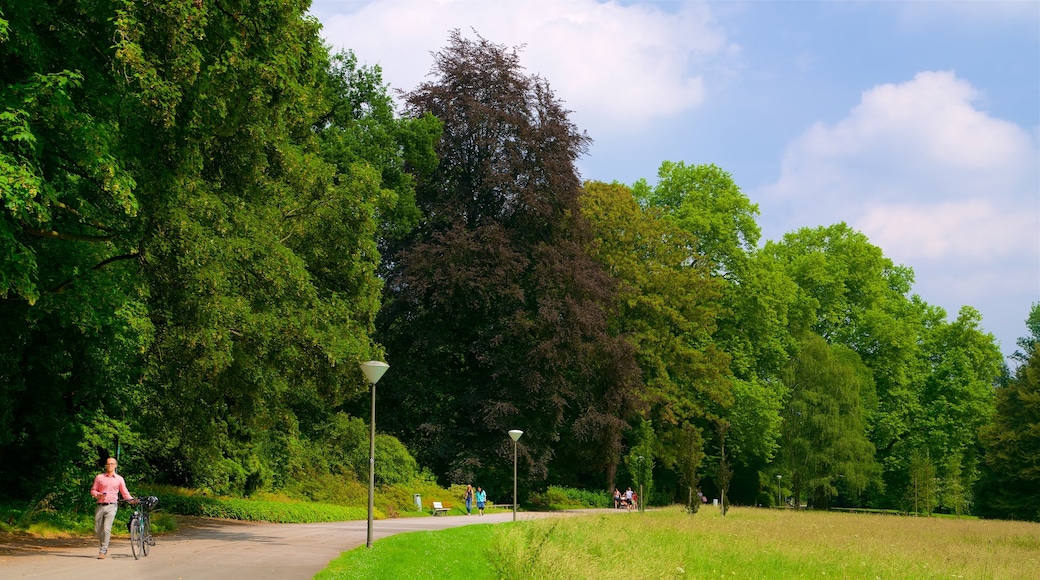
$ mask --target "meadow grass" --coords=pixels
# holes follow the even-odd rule
[[[709,508],[691,516],[676,507],[647,513],[618,513],[525,521],[517,523],[400,535],[378,541],[371,552],[363,548],[346,553],[317,578],[334,579],[421,577],[431,578],[578,579],[624,578],[628,579],[697,578],[1037,578],[1040,572],[1040,523],[924,518],[826,512],[733,508],[725,518]]]

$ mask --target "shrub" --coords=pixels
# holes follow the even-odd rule
[[[545,510],[556,510],[586,508],[604,508],[612,506],[612,499],[610,494],[604,491],[594,491],[556,486],[550,486],[545,492],[529,494],[528,501],[533,508]]]
[[[351,506],[367,504],[367,485],[359,481],[351,475],[314,474],[306,477],[300,477],[282,490],[289,498]],[[256,494],[261,498],[266,497],[270,494]]]
[[[160,499],[159,506],[166,512],[184,515],[255,521],[265,521],[279,523],[302,523],[358,520],[367,518],[367,507],[350,507],[331,504],[206,497],[199,495],[182,495],[155,493]],[[382,513],[377,513],[377,517],[383,518]]]

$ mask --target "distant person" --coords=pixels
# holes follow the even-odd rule
[[[133,499],[126,487],[124,479],[120,475],[116,474],[117,462],[115,458],[110,457],[106,460],[104,472],[96,476],[90,491],[97,504],[95,511],[95,533],[100,543],[100,548],[98,559],[106,559],[111,535],[111,531],[118,507],[118,499],[120,495],[127,500]]]
[[[622,503],[621,494],[620,490],[616,487],[613,494],[614,509],[620,509]]]
[[[479,486],[478,485],[476,492],[475,497],[477,504],[479,515],[484,515],[484,511],[486,503],[486,491]]]
[[[628,487],[624,495],[624,503],[627,509],[631,510],[633,503],[633,492],[631,487]]]
[[[633,509],[638,509],[638,504],[639,498],[637,493],[633,492],[632,494],[631,505]]]
[[[472,507],[474,496],[474,491],[472,485],[468,484],[465,494],[465,498],[466,514],[471,516]]]

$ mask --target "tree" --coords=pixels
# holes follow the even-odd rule
[[[417,228],[387,249],[385,303],[377,324],[389,361],[403,361],[379,386],[384,402],[398,410],[387,422],[438,475],[450,481],[467,481],[474,477],[507,480],[512,448],[504,434],[515,427],[525,431],[520,470],[530,482],[545,481],[552,462],[554,477],[570,481],[609,471],[621,458],[624,419],[639,381],[631,346],[608,330],[607,317],[615,286],[605,270],[584,252],[590,237],[578,203],[581,187],[573,162],[586,150],[588,138],[576,129],[544,79],[522,73],[518,53],[479,37],[468,41],[456,30],[450,34],[448,46],[436,54],[432,79],[406,95],[407,111],[413,119],[432,114],[443,122],[443,134],[437,146],[438,167],[418,181],[415,198],[423,216]]]
[[[783,412],[783,422],[779,462],[790,476],[795,505],[800,505],[803,490],[811,496],[815,508],[826,508],[830,499],[837,491],[835,484],[839,477],[852,491],[862,491],[876,475],[873,446],[867,437],[867,416],[875,400],[870,374],[854,352],[839,345],[829,345],[821,337],[811,334],[802,338],[800,351],[785,370],[784,381],[792,390]]]
[[[731,457],[738,465],[755,471],[772,459],[779,434],[779,408],[787,389],[777,377],[794,346],[788,327],[788,311],[796,287],[780,265],[755,249],[761,232],[756,222],[759,208],[744,195],[728,173],[713,165],[690,165],[665,161],[661,164],[656,185],[651,188],[644,179],[632,186],[636,197],[647,209],[659,213],[661,219],[686,235],[687,252],[698,257],[697,262],[711,273],[711,279],[718,291],[710,338],[705,349],[723,354],[729,361],[727,403],[713,410],[715,416],[724,416],[729,426],[727,441]],[[716,425],[702,423],[701,428],[715,431]]]
[[[636,183],[634,189],[638,198],[649,206],[661,208],[687,232],[695,236],[697,253],[708,256],[714,268],[723,273],[741,273],[748,254],[756,247],[761,233],[756,221],[759,210],[741,191],[728,173],[714,165],[700,165],[688,166],[683,162],[664,161],[658,169],[658,183],[651,189],[643,179]]]
[[[763,253],[778,263],[797,286],[788,313],[788,323],[793,335],[810,331],[822,337],[830,344],[843,345],[855,352],[870,371],[877,395],[878,406],[868,414],[870,440],[876,448],[888,494],[875,500],[882,505],[896,505],[901,501],[900,492],[905,486],[909,455],[900,443],[912,430],[913,422],[920,412],[920,387],[927,369],[920,349],[930,311],[928,305],[909,295],[914,273],[908,268],[896,265],[861,233],[841,223],[825,227],[805,228],[786,234],[781,241],[766,243]]]
[[[1032,304],[1026,323],[1029,334],[1018,339],[1016,342],[1019,349],[1010,357],[1022,363],[1026,363],[1040,344],[1040,302]]]
[[[727,456],[726,447],[726,434],[731,426],[724,420],[720,420],[717,424],[717,430],[719,438],[719,452],[718,463],[715,468],[715,477],[720,493],[720,507],[721,515],[725,516],[728,511],[730,504],[730,500],[728,495],[733,475],[730,462]]]
[[[0,457],[34,457],[17,481],[46,491],[88,475],[98,457],[123,452],[128,473],[230,493],[277,486],[292,469],[293,451],[320,438],[322,429],[364,385],[355,362],[379,355],[371,336],[381,291],[375,232],[401,230],[416,218],[407,166],[429,166],[435,121],[395,121],[377,71],[356,68],[350,56],[331,62],[316,23],[300,4],[172,0],[159,3],[113,1],[3,4],[8,42],[0,46],[0,178],[12,203],[0,212],[0,277],[3,360],[0,421]]]
[[[930,515],[937,503],[937,482],[935,466],[927,455],[916,453],[910,460],[909,474],[910,482],[905,493],[906,503],[915,515],[923,514]]]
[[[148,289],[135,276],[141,257],[136,231],[141,210],[131,153],[123,142],[125,114],[134,109],[112,85],[112,7],[106,3],[2,3],[0,9],[0,231],[0,460],[13,464],[16,458],[20,469],[3,471],[0,480],[15,495],[63,506],[81,500],[84,482],[100,464],[99,450],[114,454],[136,441],[129,416],[141,398],[139,383],[152,330],[144,304]],[[122,465],[134,468],[133,459]]]
[[[1034,348],[1040,336],[1032,322],[1040,318],[1040,304],[1033,304],[1027,323],[1032,336],[1019,341],[1028,357],[1016,370],[1014,379],[1007,385],[996,388],[996,412],[992,422],[981,428],[980,435],[984,450],[985,467],[976,492],[979,514],[991,517],[1040,521],[1040,349]]]
[[[639,510],[643,511],[648,502],[653,485],[653,472],[655,464],[654,458],[656,443],[656,436],[650,421],[642,420],[639,426],[635,444],[625,456],[625,463],[639,494]]]
[[[705,428],[733,405],[728,357],[711,341],[719,306],[721,281],[711,276],[707,261],[693,249],[693,238],[655,208],[641,209],[628,188],[622,185],[588,182],[581,200],[582,211],[592,226],[593,240],[589,251],[617,281],[617,289],[610,319],[611,331],[624,337],[636,348],[635,355],[645,387],[640,394],[647,413],[656,426],[661,461],[666,468],[678,471],[689,486],[697,466],[689,463],[703,454],[700,435],[693,437],[689,430]]]
[[[994,409],[994,390],[1002,369],[1002,356],[992,335],[980,330],[981,315],[972,307],[963,307],[954,322],[941,321],[930,326],[924,337],[923,351],[928,368],[920,387],[920,412],[913,417],[914,429],[896,449],[903,451],[907,449],[929,457],[946,489],[956,493],[940,495],[941,506],[955,512],[970,502],[965,490],[972,489],[978,476],[979,450],[978,430],[990,420]]]

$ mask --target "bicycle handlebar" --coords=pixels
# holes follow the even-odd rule
[[[142,498],[134,498],[129,500],[123,499],[118,500],[120,504],[139,505],[146,510],[151,510],[158,504],[159,500],[156,496],[149,496]]]

